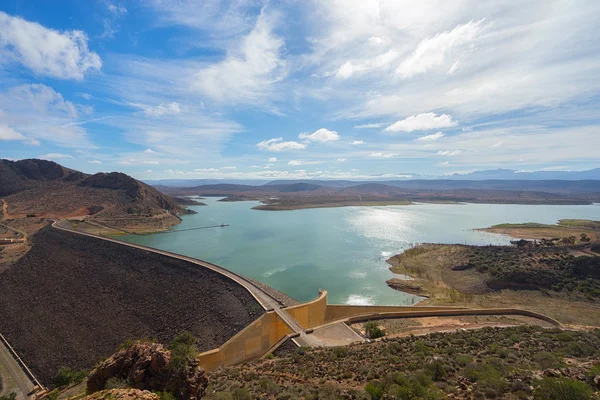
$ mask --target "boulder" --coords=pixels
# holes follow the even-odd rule
[[[171,354],[169,350],[165,349],[161,344],[142,342],[138,342],[125,349],[121,350],[108,358],[94,369],[87,380],[87,392],[92,393],[104,390],[108,379],[115,378],[126,380],[134,389],[163,392],[167,391],[175,395],[177,399],[188,399],[192,400],[199,399],[204,395],[208,382],[205,372],[200,366],[198,360],[192,360],[183,368],[176,370],[169,367]]]

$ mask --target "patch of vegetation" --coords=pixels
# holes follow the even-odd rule
[[[52,382],[55,387],[61,387],[70,385],[74,383],[80,383],[87,378],[88,374],[87,370],[74,371],[70,368],[66,367],[61,367],[57,372]]]
[[[385,334],[378,325],[377,322],[373,321],[369,321],[364,324],[365,333],[370,339],[374,339],[379,338],[384,336]]]
[[[16,393],[12,392],[11,393],[4,395],[0,396],[0,400],[16,400],[17,398],[17,397]]]
[[[244,399],[233,395],[241,388],[252,398],[306,399],[443,399],[448,397],[481,399],[496,398],[524,399],[528,398],[577,399],[581,397],[552,397],[557,393],[567,392],[571,396],[593,393],[593,379],[600,368],[600,329],[592,332],[567,331],[530,326],[505,328],[488,328],[450,333],[435,333],[420,337],[386,338],[372,343],[349,345],[343,353],[337,348],[307,349],[270,360],[246,364],[214,371],[209,377],[208,399]],[[555,369],[564,365],[563,357],[569,357],[571,365],[588,372],[578,374],[580,381],[553,378],[535,379],[549,368]],[[579,344],[584,351],[572,356],[572,343]]]
[[[169,347],[171,351],[171,357],[169,366],[172,370],[177,371],[182,370],[189,362],[195,358],[198,353],[196,345],[196,339],[190,332],[184,331],[175,337]]]
[[[534,392],[534,399],[539,400],[588,400],[592,398],[593,394],[593,390],[587,385],[585,383],[565,378],[543,378],[538,384]]]

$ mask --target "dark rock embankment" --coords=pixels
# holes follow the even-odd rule
[[[42,383],[49,384],[57,370],[62,366],[74,369],[91,369],[96,363],[112,354],[120,344],[128,340],[149,337],[168,344],[179,333],[186,330],[198,338],[197,348],[202,351],[217,347],[263,313],[263,309],[243,287],[218,273],[184,261],[126,246],[47,227],[34,236],[32,249],[16,263],[0,274],[0,329]]]

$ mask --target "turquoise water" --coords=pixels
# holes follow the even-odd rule
[[[509,237],[472,230],[496,224],[528,222],[553,223],[565,218],[600,219],[600,204],[581,206],[557,206],[454,204],[420,204],[405,206],[329,208],[286,211],[260,211],[251,209],[258,202],[217,202],[217,197],[201,200],[209,205],[192,207],[199,214],[183,216],[183,221],[169,233],[149,235],[129,235],[121,238],[128,241],[206,260],[265,283],[301,301],[309,300],[315,297],[319,288],[328,289],[330,303],[363,304],[412,304],[419,298],[390,289],[384,282],[394,276],[389,270],[385,260],[415,244],[424,242],[481,244],[508,244]],[[229,223],[231,226],[177,232],[184,229]]]

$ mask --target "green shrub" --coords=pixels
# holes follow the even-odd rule
[[[176,371],[181,370],[192,360],[197,356],[196,339],[191,333],[184,331],[175,337],[168,348],[171,350],[171,359],[168,367]]]
[[[348,351],[346,347],[342,346],[338,347],[335,347],[333,351],[334,354],[336,358],[341,358],[345,357],[348,353]]]
[[[175,396],[172,394],[168,392],[162,391],[164,392],[155,393],[159,396],[160,400],[176,400]]]
[[[379,338],[384,336],[384,332],[379,328],[378,324],[374,321],[369,321],[364,324],[365,331],[368,337],[371,339]]]
[[[16,400],[17,396],[16,393],[13,392],[9,393],[10,394],[0,396],[0,400]]]
[[[385,392],[385,387],[383,383],[379,381],[372,381],[374,382],[370,382],[365,386],[365,390],[372,400],[378,400],[382,399]]]
[[[61,367],[58,371],[54,377],[52,382],[54,386],[59,387],[70,385],[74,380],[74,374],[71,368],[65,367]]]
[[[539,365],[541,369],[556,368],[562,367],[564,365],[562,361],[559,357],[552,353],[548,352],[539,352],[533,356],[533,360]]]
[[[589,386],[582,382],[575,381],[567,378],[543,378],[536,387],[534,393],[534,399],[539,400],[587,400],[592,398],[593,392]]]
[[[434,381],[439,381],[445,378],[448,374],[448,373],[443,362],[439,360],[435,360],[425,366],[425,370],[430,377]]]
[[[128,381],[125,379],[116,377],[112,377],[107,380],[107,381],[105,385],[105,389],[119,389],[128,388],[129,386]]]
[[[233,392],[232,396],[233,400],[252,400],[252,397],[250,393],[247,389],[242,388],[238,388],[233,391]]]

